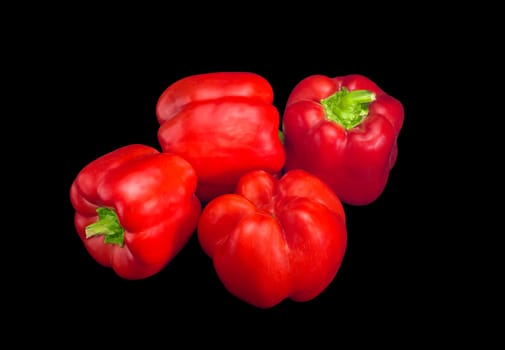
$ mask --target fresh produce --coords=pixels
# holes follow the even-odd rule
[[[207,202],[218,195],[233,192],[239,177],[248,171],[259,169],[275,174],[280,172],[285,162],[285,152],[279,136],[280,122],[279,112],[273,104],[273,89],[266,79],[256,74],[248,72],[217,72],[190,76],[177,81],[164,90],[157,103],[156,110],[157,119],[159,123],[158,138],[163,151],[178,154],[190,162],[196,171],[198,179],[197,195],[202,202]]]
[[[105,154],[85,166],[78,174],[71,186],[70,197],[75,213],[74,221],[77,232],[89,254],[101,265],[112,268],[118,275],[126,279],[142,279],[153,275],[163,268],[173,259],[186,243],[195,230],[201,211],[201,204],[195,194],[197,180],[195,171],[188,162],[179,156],[161,152],[149,146],[140,144],[131,144]]]
[[[347,242],[347,233],[345,215],[341,201],[327,185],[318,178],[302,170],[291,170],[278,179],[262,170],[256,170],[247,173],[241,177],[235,193],[221,195],[210,201],[203,210],[198,223],[198,238],[201,246],[208,256],[212,258],[217,275],[229,292],[238,298],[259,308],[271,308],[287,298],[301,302],[315,298],[328,286],[335,276],[343,260]]]
[[[164,90],[157,101],[155,112],[159,126],[156,134],[160,150],[146,144],[129,144],[102,155],[83,167],[70,186],[70,201],[74,211],[74,225],[85,249],[96,262],[111,269],[121,278],[135,280],[147,278],[161,271],[184,247],[192,235],[196,234],[200,247],[211,260],[217,276],[225,288],[235,297],[258,308],[271,308],[287,299],[299,302],[309,301],[320,295],[334,279],[342,264],[347,247],[347,230],[344,204],[365,205],[373,202],[382,194],[398,155],[397,140],[404,121],[404,108],[400,101],[385,92],[372,80],[360,74],[332,77],[312,75],[301,80],[290,92],[282,118],[273,103],[273,88],[265,78],[252,72],[214,72],[189,76],[176,81]]]
[[[285,170],[303,169],[319,177],[329,184],[344,203],[355,205],[364,205],[372,203],[381,195],[387,183],[390,171],[396,163],[398,151],[397,140],[404,118],[404,109],[400,101],[380,89],[378,85],[363,75],[354,74],[332,78],[321,75],[312,75],[301,80],[290,93],[283,116],[283,128],[286,156]]]

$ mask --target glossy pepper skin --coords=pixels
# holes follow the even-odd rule
[[[368,78],[357,74],[332,78],[321,75],[310,76],[300,81],[290,93],[283,116],[283,127],[286,156],[285,170],[304,169],[318,176],[330,185],[343,202],[352,205],[365,205],[374,201],[381,195],[389,178],[389,174],[397,159],[398,150],[397,141],[404,119],[404,108],[400,101],[387,94]]]
[[[280,173],[285,161],[285,153],[283,145],[279,138],[280,120],[279,112],[273,104],[273,89],[266,79],[256,74],[248,72],[214,72],[189,76],[174,83],[163,91],[157,102],[156,113],[159,124],[158,139],[163,151],[179,154],[193,165],[198,177],[197,195],[204,203],[219,195],[232,192],[240,176],[250,170],[259,169],[272,173]]]
[[[271,308],[287,298],[300,302],[307,301],[316,297],[330,284],[340,267],[346,250],[347,238],[345,215],[341,201],[327,185],[318,178],[302,170],[295,170],[285,173],[280,179],[261,170],[256,170],[243,175],[239,182],[235,193],[221,195],[209,202],[203,210],[198,224],[197,233],[201,247],[212,260],[218,276],[228,291],[238,298],[259,308]]]
[[[80,171],[71,185],[70,197],[75,213],[74,221],[77,232],[89,254],[101,265],[112,268],[119,277],[134,280],[143,279],[158,273],[181,250],[195,230],[201,210],[201,204],[195,194],[196,186],[196,174],[191,165],[181,157],[173,154],[161,153],[152,147],[140,144],[132,144],[117,149],[94,160]]]

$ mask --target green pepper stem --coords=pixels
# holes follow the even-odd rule
[[[375,100],[375,95],[373,92],[366,90],[355,90],[349,91],[347,88],[343,87],[334,94],[320,101],[324,109],[327,119],[343,126],[347,130],[348,130],[360,124],[368,114],[368,105]]]
[[[87,226],[85,230],[86,238],[90,238],[97,235],[104,235],[104,243],[116,244],[122,247],[124,244],[124,228],[120,224],[116,212],[112,209],[104,207],[100,207],[96,209],[98,216],[98,220],[95,222]]]

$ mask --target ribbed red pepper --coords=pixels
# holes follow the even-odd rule
[[[160,125],[158,133],[159,142],[163,151],[180,155],[191,163],[195,169],[198,177],[197,195],[204,203],[218,195],[233,192],[239,177],[250,170],[261,169],[273,174],[279,173],[285,163],[285,151],[278,136],[280,127],[280,115],[273,103],[273,89],[266,79],[254,73],[246,72],[216,72],[189,76],[178,81],[168,87],[159,98],[156,108],[157,119]]]
[[[70,197],[75,213],[74,221],[77,232],[89,254],[101,265],[112,268],[118,276],[128,279],[142,279],[158,273],[181,250],[195,230],[202,206],[195,194],[196,184],[196,173],[188,162],[175,154],[161,153],[148,145],[132,144],[117,149],[101,156],[87,165],[79,172],[71,186]]]
[[[304,169],[316,175],[328,183],[343,202],[353,205],[364,205],[375,201],[382,193],[388,180],[390,171],[396,162],[398,152],[397,139],[404,120],[404,109],[400,101],[386,93],[375,83],[365,76],[355,74],[333,78],[321,75],[310,76],[300,81],[290,93],[283,116],[283,127],[286,156],[285,170]]]

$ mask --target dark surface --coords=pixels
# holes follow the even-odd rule
[[[46,215],[48,239],[42,239],[47,245],[38,264],[18,275],[35,295],[29,318],[38,323],[50,315],[56,320],[81,330],[92,326],[94,333],[110,330],[124,338],[130,328],[157,329],[199,329],[219,327],[219,334],[227,334],[229,327],[234,327],[251,339],[286,326],[292,331],[290,338],[306,334],[316,338],[360,334],[368,338],[382,337],[393,340],[401,333],[411,340],[423,339],[423,335],[442,333],[444,320],[451,311],[453,303],[441,285],[444,267],[435,265],[443,239],[432,229],[441,214],[423,205],[433,200],[430,183],[445,182],[445,177],[434,177],[432,154],[440,135],[425,124],[428,110],[425,95],[431,70],[417,63],[420,57],[432,57],[427,51],[429,44],[420,37],[416,45],[405,41],[405,35],[395,31],[383,33],[387,38],[343,45],[338,36],[308,34],[306,39],[297,39],[305,32],[299,27],[283,30],[282,25],[276,35],[238,32],[239,41],[225,29],[199,33],[197,37],[179,37],[170,29],[165,37],[159,31],[139,34],[134,30],[119,34],[112,29],[99,34],[76,34],[70,41],[62,40],[47,65],[38,61],[34,69],[58,89],[39,107],[55,117],[44,120],[45,127],[56,132],[47,136],[54,159],[50,196],[57,204],[57,209]],[[160,94],[173,82],[189,75],[216,71],[251,71],[268,78],[274,89],[274,103],[281,113],[290,91],[301,79],[313,74],[336,76],[356,73],[368,76],[384,90],[401,101],[405,108],[405,123],[398,139],[399,153],[384,193],[373,203],[363,207],[346,206],[349,245],[342,265],[334,280],[320,296],[309,302],[297,303],[287,300],[271,309],[257,309],[233,297],[223,287],[215,274],[211,261],[200,248],[195,235],[169,265],[153,277],[138,281],[121,280],[111,270],[98,265],[86,252],[75,231],[69,193],[71,183],[83,166],[105,153],[129,143],[144,143],[158,148],[155,105]],[[433,71],[446,69],[443,57],[431,62]],[[419,327],[419,320],[426,318],[432,324]],[[436,229],[443,233],[446,224],[442,222]],[[425,139],[430,130],[430,142]]]
[[[76,292],[75,298],[85,299],[84,303],[90,303],[96,288],[139,311],[155,306],[173,314],[174,308],[197,312],[204,309],[208,316],[217,313],[224,316],[265,319],[275,317],[292,319],[303,313],[304,317],[323,312],[332,317],[352,312],[405,312],[409,308],[416,308],[412,294],[422,270],[416,257],[419,252],[415,245],[422,243],[422,236],[414,240],[416,223],[407,219],[410,214],[405,207],[416,196],[412,172],[415,166],[412,160],[417,155],[412,147],[415,123],[414,97],[402,88],[408,83],[409,75],[403,75],[392,67],[362,66],[352,62],[306,62],[289,68],[284,65],[290,58],[287,53],[266,62],[256,62],[240,57],[217,64],[211,59],[196,64],[174,61],[153,60],[146,69],[128,63],[128,72],[111,65],[108,75],[84,72],[78,79],[87,86],[93,86],[88,90],[79,90],[75,100],[81,107],[74,112],[68,125],[73,131],[66,144],[72,155],[65,170],[65,181],[62,185],[62,197],[65,213],[62,217],[65,224],[61,240],[64,244],[65,273],[66,287]],[[405,125],[399,138],[399,156],[384,193],[376,202],[365,207],[347,207],[349,246],[342,268],[329,288],[317,299],[304,304],[296,304],[288,301],[271,310],[259,311],[236,300],[224,290],[214,273],[210,259],[205,256],[199,246],[195,236],[166,269],[148,280],[133,282],[120,280],[112,271],[99,266],[85,253],[72,225],[73,212],[67,197],[71,181],[82,167],[99,155],[129,143],[144,143],[159,148],[156,137],[157,123],[154,112],[157,96],[172,82],[187,75],[222,70],[243,70],[256,72],[269,79],[276,92],[275,105],[281,110],[291,87],[305,76],[316,73],[333,75],[359,73],[369,76],[387,91],[405,104],[406,114]]]

